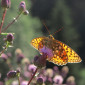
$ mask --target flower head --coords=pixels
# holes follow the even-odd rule
[[[27,85],[28,83],[28,81],[22,81],[20,85]]]
[[[75,80],[74,76],[70,76],[69,78],[68,76],[67,82],[66,80],[67,85],[77,85],[75,84]]]
[[[9,8],[11,4],[11,1],[9,0],[2,0],[1,3],[2,8],[5,8],[3,9],[8,8]]]
[[[55,84],[62,84],[63,82],[63,77],[59,75],[56,75],[53,80]]]
[[[15,50],[15,54],[17,55],[22,54],[22,50],[18,48]]]
[[[42,85],[43,83],[43,79],[44,78],[41,77],[37,78],[37,83],[38,85]]]
[[[11,72],[10,70],[7,74],[7,77],[10,78],[15,78],[17,76],[17,72],[13,70]]]
[[[1,53],[1,58],[6,61],[8,58],[8,56],[7,55],[3,53],[2,55]]]
[[[7,35],[7,39],[6,40],[10,42],[12,42],[14,39],[14,37],[12,33],[11,33]]]
[[[44,54],[47,54],[48,58],[53,57],[53,53],[51,49],[45,46],[42,46],[44,47],[40,49],[40,52]]]
[[[35,72],[35,71],[37,67],[33,64],[31,64],[30,66],[29,64],[28,70],[31,72]]]
[[[51,79],[53,78],[47,77],[46,82],[45,80],[46,85],[52,85],[53,80]]]
[[[19,7],[19,11],[20,13],[25,12],[26,8],[26,6],[25,1],[21,1]]]
[[[22,60],[25,56],[23,54],[19,54],[18,56],[17,54],[17,63],[21,63]]]
[[[45,67],[46,66],[46,62],[47,56],[48,55],[44,54],[40,56],[35,56],[34,59],[34,64],[39,68]]]
[[[51,69],[47,69],[45,72],[45,76],[49,77],[53,77],[53,70]]]
[[[64,66],[61,70],[61,75],[65,78],[67,75],[69,71],[69,68],[66,66]]]

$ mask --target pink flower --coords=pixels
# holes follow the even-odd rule
[[[40,52],[48,55],[48,59],[49,58],[53,57],[53,53],[51,49],[45,46],[42,46],[44,47],[40,49]]]
[[[29,64],[28,70],[32,72],[36,72],[35,71],[37,67],[33,64],[31,64],[30,66]]]
[[[53,80],[54,82],[54,83],[58,84],[62,84],[63,82],[63,77],[59,75],[56,75]]]
[[[1,58],[6,61],[8,58],[8,56],[7,55],[3,53],[2,55],[1,53]]]
[[[23,81],[22,80],[21,85],[27,85],[28,83],[28,81]]]

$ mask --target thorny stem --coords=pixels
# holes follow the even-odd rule
[[[16,16],[17,17],[13,19],[2,31],[3,33],[6,29],[7,31],[7,28],[11,26],[19,17],[22,13],[20,13],[20,14]]]
[[[30,84],[36,73],[38,69],[37,67],[34,73],[29,81],[27,85],[31,85]]]
[[[0,26],[0,33],[1,35],[1,31],[4,21],[7,10],[6,8],[3,12],[2,19]]]

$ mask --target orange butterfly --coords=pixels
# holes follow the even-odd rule
[[[63,66],[61,65],[66,65],[68,63],[78,63],[82,61],[79,55],[73,50],[68,46],[62,42],[55,39],[54,38],[52,35],[49,35],[49,37],[40,37],[36,38],[31,41],[31,45],[35,48],[42,54],[43,53],[47,53],[47,59],[49,62],[53,62],[55,64],[60,65]]]

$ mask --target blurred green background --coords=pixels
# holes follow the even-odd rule
[[[13,46],[14,46],[13,48],[9,48],[7,51],[7,52],[11,52],[14,56],[13,55],[13,59],[15,59],[15,55],[14,55],[16,48],[20,48],[25,56],[30,58],[30,60],[32,60],[34,56],[39,54],[38,51],[33,48],[30,44],[31,40],[34,38],[42,36],[48,36],[49,34],[45,27],[44,26],[42,21],[44,21],[44,22],[48,28],[52,35],[56,30],[58,30],[63,27],[65,28],[63,29],[59,32],[54,35],[55,39],[59,40],[63,42],[68,45],[78,53],[82,59],[82,62],[77,64],[67,64],[70,70],[69,75],[71,75],[75,76],[76,82],[77,84],[75,85],[85,85],[85,57],[84,59],[85,55],[85,34],[85,0],[80,1],[80,0],[45,0],[25,0],[26,2],[27,8],[29,12],[29,15],[25,16],[24,15],[20,16],[20,17],[13,25],[8,28],[6,32],[11,32],[15,33],[15,37]],[[19,4],[21,0],[16,0],[18,1],[12,0],[11,1],[11,7],[7,12],[6,19],[5,17],[5,22],[3,27],[7,26],[8,23],[18,14],[18,10]],[[1,23],[2,10],[0,6],[0,21]],[[3,38],[4,37],[0,37],[0,46],[1,44],[2,46]],[[49,68],[49,63],[48,66]],[[1,50],[1,46],[0,47]]]

